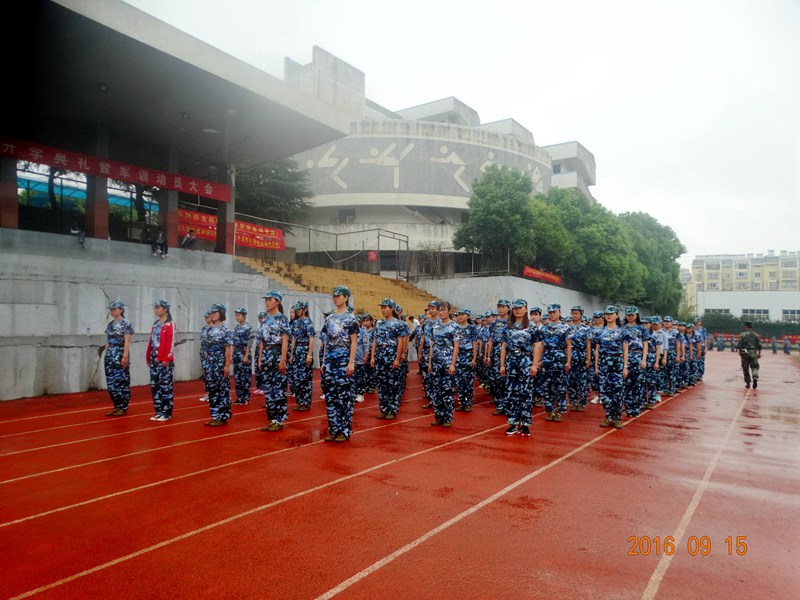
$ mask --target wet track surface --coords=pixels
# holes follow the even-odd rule
[[[706,598],[800,598],[800,370],[795,356],[764,354],[758,391],[744,389],[736,354],[710,352],[704,381],[615,430],[601,429],[602,408],[592,404],[584,413],[569,413],[561,423],[544,422],[542,413],[535,413],[532,439],[504,436],[505,423],[480,389],[472,414],[458,413],[452,429],[431,428],[432,412],[422,408],[420,379],[412,374],[397,421],[378,421],[375,395],[356,405],[353,438],[345,444],[325,444],[326,420],[316,381],[312,411],[292,414],[284,431],[260,432],[266,421],[259,395],[250,406],[234,406],[234,417],[225,428],[207,428],[208,405],[198,402],[201,382],[177,383],[174,419],[154,424],[148,387],[135,389],[128,417],[106,419],[110,404],[105,391],[0,402],[0,596],[56,598]]]

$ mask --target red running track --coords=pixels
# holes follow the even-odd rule
[[[800,469],[800,370],[794,356],[764,354],[760,389],[744,390],[736,354],[712,352],[708,355],[705,381],[613,431],[597,428],[603,412],[596,404],[555,424],[535,414],[532,439],[504,436],[505,423],[480,389],[472,414],[458,413],[452,429],[430,428],[431,412],[422,408],[420,378],[412,374],[397,421],[378,421],[375,396],[356,406],[354,437],[345,444],[323,444],[326,422],[323,403],[316,399],[310,412],[292,413],[286,429],[272,434],[259,429],[266,422],[260,396],[248,407],[236,407],[228,427],[207,428],[208,405],[198,402],[200,382],[177,384],[174,420],[155,424],[148,388],[136,388],[128,417],[105,418],[110,405],[105,391],[0,402],[0,590],[3,598],[444,598],[800,598],[798,473]]]

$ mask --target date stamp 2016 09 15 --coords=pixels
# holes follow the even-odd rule
[[[628,541],[631,545],[628,551],[628,556],[648,556],[652,554],[657,555],[673,555],[676,550],[675,538],[671,536],[662,537],[658,536],[629,536]],[[711,554],[713,546],[711,536],[697,536],[691,535],[686,540],[686,550],[690,556],[707,556]],[[728,556],[738,555],[743,556],[747,554],[748,548],[746,542],[747,536],[726,536],[725,541],[725,549]]]

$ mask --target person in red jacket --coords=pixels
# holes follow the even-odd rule
[[[174,362],[173,350],[175,329],[170,312],[170,304],[167,300],[159,299],[154,303],[154,312],[157,319],[153,325],[147,347],[146,359],[150,370],[150,380],[152,397],[156,414],[150,419],[154,421],[166,421],[172,418],[173,406],[173,384]]]

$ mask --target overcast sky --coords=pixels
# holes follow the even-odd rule
[[[688,267],[696,254],[800,251],[800,0],[561,0],[495,1],[406,0],[399,2],[348,0],[129,0],[132,5],[232,55],[282,79],[284,56],[306,65],[315,44],[366,73],[367,97],[395,111],[452,95],[478,111],[483,123],[511,117],[533,132],[537,146],[577,140],[594,154],[598,170],[594,196],[612,212],[644,211],[672,228],[687,248],[680,265]]]

